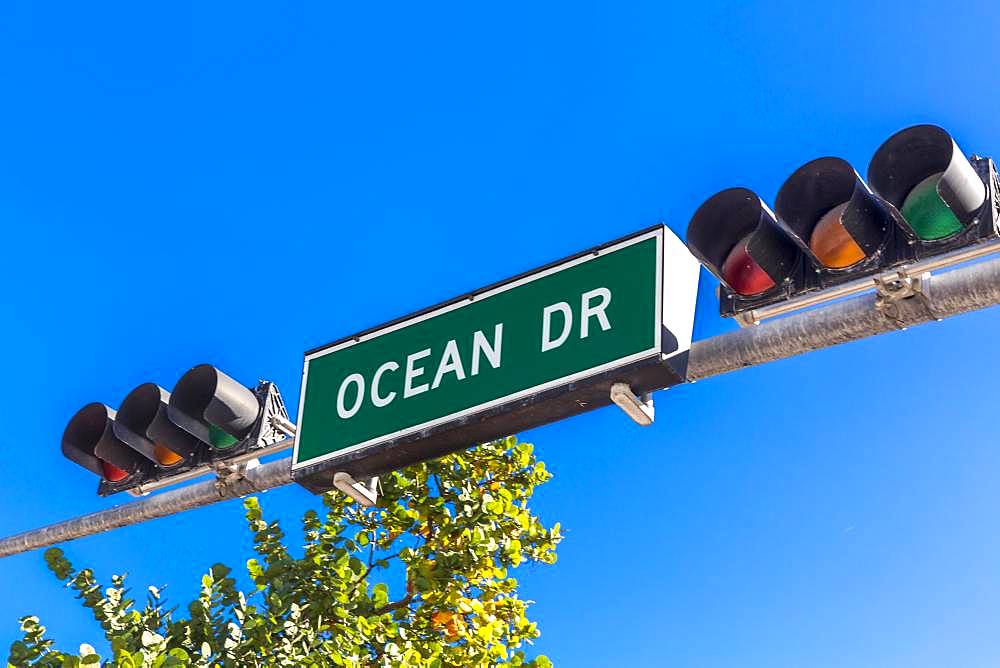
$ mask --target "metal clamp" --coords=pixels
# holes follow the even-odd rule
[[[906,329],[900,314],[900,302],[906,299],[916,298],[933,319],[940,320],[934,312],[929,299],[930,272],[926,271],[914,276],[902,270],[898,270],[873,277],[876,293],[875,308],[887,318],[891,320],[901,329]]]
[[[260,462],[257,458],[238,463],[232,463],[223,461],[217,462],[212,466],[216,476],[215,487],[220,496],[224,496],[228,488],[231,488],[240,483],[250,482],[245,473],[260,466]],[[253,491],[261,491],[254,486],[251,484]]]

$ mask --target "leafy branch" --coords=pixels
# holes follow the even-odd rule
[[[150,586],[140,609],[121,576],[113,576],[109,587],[101,586],[90,569],[76,570],[58,548],[45,553],[49,568],[93,614],[112,650],[106,665],[139,668],[182,665],[233,667],[330,665],[359,668],[393,666],[440,668],[447,666],[551,666],[545,657],[528,658],[524,647],[540,635],[536,624],[527,618],[528,603],[517,596],[518,583],[508,572],[526,562],[554,564],[561,535],[558,524],[546,528],[528,507],[535,488],[552,477],[534,456],[532,446],[511,437],[387,475],[383,480],[383,496],[374,508],[359,508],[341,494],[324,495],[325,515],[309,510],[302,519],[306,542],[301,559],[292,556],[279,523],[266,520],[256,497],[243,502],[256,556],[245,563],[254,590],[239,591],[228,567],[217,563],[202,577],[200,595],[186,607],[187,617],[177,616],[177,608],[167,606],[159,589]],[[102,660],[89,644],[74,652],[58,651],[35,616],[21,618],[21,638],[11,645],[8,661],[13,666],[61,666],[98,665]],[[392,592],[376,575],[405,580],[405,591]]]

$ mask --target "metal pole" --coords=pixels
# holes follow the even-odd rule
[[[923,295],[894,302],[889,309],[877,309],[875,294],[864,294],[700,341],[693,343],[689,359],[688,379],[693,381],[831,346],[905,328],[914,325],[1000,304],[1000,257],[978,263],[966,265],[930,278],[925,283]]]
[[[810,293],[768,306],[758,308],[744,315],[746,321],[757,322],[869,290],[874,287],[873,276],[868,276],[818,292]],[[887,270],[888,271],[902,271],[913,276],[928,272],[932,272],[1000,252],[1000,240],[989,241]]]
[[[0,540],[0,557],[7,556],[142,522],[285,485],[291,483],[290,458],[284,458],[246,471],[243,476],[230,481],[212,480],[165,491],[147,498],[19,534]]]
[[[1000,257],[976,264],[966,265],[927,279],[919,296],[890,303],[888,308],[877,309],[875,294],[860,295],[693,343],[689,359],[688,379],[693,381],[823,348],[994,305],[1000,304]],[[247,471],[243,477],[232,482],[210,481],[171,490],[137,501],[13,536],[0,540],[0,558],[141,522],[291,483],[290,460],[286,458]]]

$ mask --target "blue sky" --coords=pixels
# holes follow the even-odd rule
[[[939,3],[536,3],[348,6],[317,3],[12,3],[0,5],[0,215],[5,249],[0,317],[5,377],[0,393],[10,424],[0,441],[8,477],[0,502],[0,533],[10,533],[113,504],[94,495],[94,479],[59,455],[62,426],[77,407],[94,399],[115,405],[135,384],[153,379],[168,387],[195,362],[212,362],[249,385],[260,376],[276,381],[296,409],[302,353],[311,347],[661,221],[680,233],[702,199],[729,185],[748,185],[770,201],[787,174],[812,157],[839,154],[863,172],[873,150],[893,131],[920,121],[949,127],[967,152],[1000,153],[996,94],[989,78],[1000,63],[987,38],[1000,17],[997,3],[969,2],[954,12]],[[556,567],[523,570],[522,583],[544,634],[535,647],[563,666],[992,666],[1000,662],[1000,541],[997,536],[996,356],[991,354],[1000,313],[985,311],[669,390],[657,396],[657,423],[643,430],[610,408],[525,433],[557,477],[537,493],[537,512],[568,530]],[[197,592],[198,575],[216,560],[239,566],[250,554],[239,503],[229,503],[68,544],[68,556],[103,575],[127,569],[135,586],[164,583],[179,602]],[[44,569],[40,552],[0,560],[0,645],[7,647],[21,614],[36,613],[65,647],[97,639],[100,629]],[[295,486],[263,496],[266,513],[292,523],[315,499]],[[704,280],[695,335],[701,339],[734,327],[715,315],[714,281]]]

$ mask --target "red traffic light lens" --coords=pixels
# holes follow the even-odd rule
[[[945,238],[962,230],[962,224],[940,196],[937,190],[937,186],[943,174],[939,172],[928,177],[913,187],[904,200],[900,211],[918,237],[923,240],[933,240]]]
[[[812,231],[809,244],[810,248],[818,260],[826,267],[837,269],[849,267],[864,259],[865,255],[862,249],[846,230],[841,221],[841,216],[849,203],[846,202],[835,207],[822,216]]]
[[[124,470],[119,468],[107,461],[103,461],[101,462],[104,473],[104,478],[110,482],[119,482],[127,478],[129,474]]]
[[[729,252],[722,266],[723,279],[739,294],[745,296],[751,296],[759,294],[775,286],[775,282],[750,255],[747,249],[749,235],[740,240]]]

